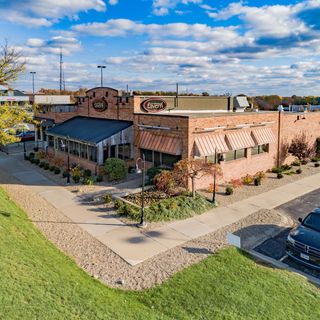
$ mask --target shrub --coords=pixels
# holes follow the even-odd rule
[[[320,161],[320,157],[314,157],[310,160],[313,162],[319,162]]]
[[[261,181],[265,179],[266,177],[266,173],[264,171],[260,171],[256,173],[254,177],[255,178],[259,178]]]
[[[93,185],[94,183],[94,178],[90,176],[91,177],[84,177],[83,182],[84,185]]]
[[[92,175],[92,173],[90,169],[85,169],[83,172],[83,176],[86,177],[91,177]]]
[[[252,177],[252,176],[248,174],[249,175],[247,175],[244,177],[242,179],[243,184],[248,185],[249,185],[254,181],[254,177]]]
[[[107,204],[112,202],[112,198],[111,194],[106,194],[104,197],[104,202]]]
[[[35,157],[35,153],[34,152],[30,152],[29,155],[29,159],[34,158]]]
[[[38,159],[34,159],[34,164],[39,165],[40,164],[40,160]]]
[[[55,169],[55,166],[50,166],[49,169],[52,173]]]
[[[296,170],[297,175],[298,174],[301,174],[302,173],[302,169],[300,168]]]
[[[151,168],[147,170],[148,182],[151,184],[155,183],[154,182],[154,180],[155,176],[159,174],[164,169],[162,169],[159,167],[154,167],[152,168]]]
[[[254,179],[254,185],[257,186],[261,185],[261,178],[258,176],[257,175]]]
[[[289,165],[285,164],[286,165],[282,165],[281,168],[282,171],[287,171],[292,169],[293,168]]]
[[[42,150],[38,151],[36,154],[36,158],[42,160],[40,159],[45,159],[46,157],[46,152]]]
[[[243,183],[241,179],[232,179],[230,182],[230,183],[233,188],[237,188],[243,186]]]
[[[60,174],[61,173],[61,169],[59,167],[55,167],[54,173],[56,174]]]
[[[300,160],[297,160],[293,161],[291,165],[294,166],[300,166],[301,165],[301,161]]]
[[[67,178],[69,173],[68,174],[68,170],[64,170],[62,174],[63,178]]]
[[[154,182],[157,190],[160,191],[167,193],[169,193],[176,185],[172,171],[164,170],[162,171],[154,177]]]
[[[280,179],[284,178],[284,176],[280,171],[277,175],[277,178]]]
[[[231,186],[227,186],[225,192],[226,195],[232,195],[234,191],[233,187]]]
[[[277,173],[277,174],[282,172],[283,171],[281,167],[273,167],[271,171],[273,172],[271,173]]]
[[[28,154],[27,156],[26,154],[24,159],[28,161],[30,160]]]
[[[304,165],[308,164],[308,160],[307,159],[303,159],[301,162],[302,165]]]
[[[42,161],[38,164],[40,168],[44,168],[45,164],[46,163]]]
[[[80,165],[77,165],[71,169],[71,176],[73,180],[75,183],[79,183],[80,181],[80,179],[82,175],[82,171]]]
[[[105,168],[107,173],[107,177],[109,181],[120,180],[125,179],[127,175],[127,165],[125,161],[121,159],[115,158],[110,158],[106,160],[105,164]]]
[[[35,164],[35,160],[37,159],[31,158],[29,159],[32,164]]]
[[[50,165],[48,164],[50,163],[45,163],[43,167],[45,171],[46,170],[49,170]]]
[[[314,165],[315,167],[319,167],[320,165],[319,161],[318,163],[317,161]]]
[[[103,180],[103,176],[99,175],[96,177],[96,182],[102,182]]]

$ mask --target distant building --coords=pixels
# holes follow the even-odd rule
[[[29,96],[25,95],[22,91],[16,90],[3,85],[0,85],[0,105],[8,104],[11,105],[18,105],[22,106],[28,104],[29,104]]]

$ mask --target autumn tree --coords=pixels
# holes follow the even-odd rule
[[[9,134],[9,129],[15,127],[24,122],[31,120],[30,117],[24,109],[18,106],[0,105],[0,145],[5,145],[19,140],[14,136]],[[0,52],[0,83],[5,84],[11,81],[16,80],[19,75],[24,71],[25,67],[25,63],[22,59],[21,52],[16,50],[15,48],[9,47],[6,41],[5,44],[1,47]]]
[[[289,153],[298,158],[300,161],[308,158],[313,155],[314,150],[314,146],[311,146],[308,141],[307,137],[305,133],[301,133],[300,135],[296,135],[292,141],[289,149]]]

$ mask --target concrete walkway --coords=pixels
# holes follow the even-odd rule
[[[150,231],[146,231],[125,225],[119,220],[96,210],[94,207],[81,204],[76,196],[63,187],[57,185],[35,170],[31,168],[17,158],[0,153],[0,170],[4,170],[19,180],[21,184],[29,186],[30,190],[39,195],[60,211],[71,220],[111,249],[131,265],[136,265],[156,255],[190,240],[215,231],[262,209],[272,209],[295,198],[320,188],[320,173],[277,188],[268,192],[257,195],[227,206],[211,210],[205,214],[181,221],[174,222]]]

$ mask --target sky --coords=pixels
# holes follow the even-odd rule
[[[320,0],[291,1],[261,0],[238,1],[226,0],[14,0],[0,0],[0,45],[6,41],[21,52],[26,64],[26,70],[12,86],[22,90],[32,90],[31,71],[35,71],[35,90],[42,88],[59,88],[59,52],[61,47],[63,51],[65,83],[66,89],[74,90],[80,87],[92,88],[100,85],[100,72],[96,65],[106,65],[104,72],[104,85],[118,89],[125,89],[127,84],[130,90],[161,90],[174,91],[177,81],[181,92],[208,92],[212,94],[245,94],[250,95],[277,94],[282,96],[301,95],[320,95]]]

